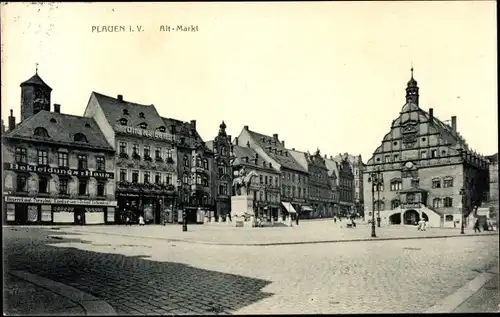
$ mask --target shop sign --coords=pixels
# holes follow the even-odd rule
[[[171,134],[154,130],[144,129],[138,128],[119,125],[115,125],[115,131],[126,134],[157,139],[165,140],[173,142],[176,140],[175,136]]]
[[[83,177],[93,177],[110,179],[114,178],[114,172],[99,171],[95,171],[72,169],[58,168],[47,166],[42,166],[22,164],[10,163],[4,163],[4,170],[10,170],[26,172],[44,173],[51,174],[72,176]]]
[[[54,212],[74,212],[75,207],[67,206],[54,206],[53,209]]]
[[[86,207],[85,210],[87,212],[104,212],[104,209],[102,208],[90,207]]]
[[[4,201],[11,203],[20,203],[43,204],[48,204],[71,205],[78,205],[99,206],[117,206],[117,201],[95,200],[68,199],[46,198],[19,197],[13,196],[6,196]]]

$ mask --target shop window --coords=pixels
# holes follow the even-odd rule
[[[78,155],[78,169],[81,170],[87,170],[88,165],[87,156],[85,155]]]
[[[78,189],[78,194],[81,195],[87,195],[87,186],[88,182],[85,180],[79,180]]]
[[[432,188],[441,188],[441,180],[438,178],[436,178],[432,180]]]
[[[454,219],[453,215],[446,215],[445,217],[445,221],[450,222],[452,222]]]
[[[69,153],[62,152],[58,152],[58,163],[59,167],[69,167],[68,154]]]
[[[99,197],[105,196],[105,183],[103,182],[98,182],[97,185],[97,196],[101,196]]]
[[[60,179],[59,184],[59,194],[62,195],[67,195],[68,193],[68,180],[66,179]]]
[[[452,207],[453,205],[453,199],[451,197],[447,197],[445,198],[444,199],[444,207]]]
[[[17,178],[16,191],[19,192],[26,192],[27,190],[27,177],[23,175],[18,175]]]
[[[38,164],[41,165],[48,165],[48,152],[45,150],[38,150]]]
[[[27,162],[27,152],[26,148],[16,148],[15,151],[15,159],[16,163],[22,164],[26,164]]]
[[[105,160],[104,156],[96,156],[96,169],[100,171],[104,171],[105,169]]]

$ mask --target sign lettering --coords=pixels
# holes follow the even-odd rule
[[[115,125],[115,131],[122,133],[135,135],[140,136],[165,140],[173,142],[175,142],[177,138],[173,135],[168,133],[158,131],[131,127],[119,125]]]
[[[4,163],[4,170],[10,170],[26,172],[31,172],[51,174],[62,175],[74,176],[81,177],[94,177],[99,178],[114,179],[114,172],[98,171],[81,170],[75,169],[70,169],[58,168],[46,166],[40,166],[23,164],[9,163]]]
[[[68,199],[46,198],[19,197],[13,196],[6,196],[5,199],[6,202],[15,203],[20,203],[43,204],[49,204],[72,205],[80,205],[101,206],[117,206],[117,201],[95,200]]]

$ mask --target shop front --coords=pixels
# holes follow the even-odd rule
[[[23,225],[51,225],[56,224],[79,225],[103,224],[111,222],[114,222],[114,217],[116,201],[98,200],[65,199],[51,198],[40,198],[24,197],[6,196],[4,204],[5,215],[4,217],[6,224]]]

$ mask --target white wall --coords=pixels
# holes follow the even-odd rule
[[[74,212],[54,212],[53,215],[53,222],[56,223],[74,223]]]

